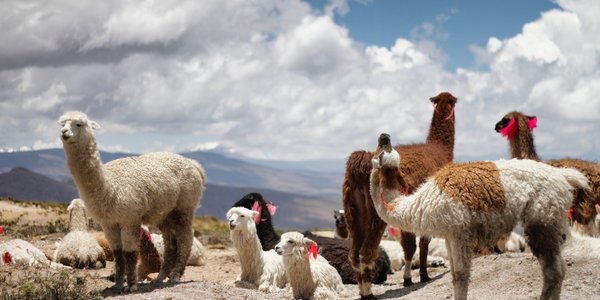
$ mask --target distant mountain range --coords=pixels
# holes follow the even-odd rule
[[[197,214],[214,216],[223,220],[226,212],[232,204],[249,192],[260,192],[267,199],[279,206],[274,222],[277,227],[305,229],[320,227],[333,227],[332,210],[341,208],[340,190],[343,173],[339,174],[301,170],[268,167],[224,156],[217,153],[205,152],[191,152],[181,154],[201,162],[206,170],[208,177],[207,187]],[[78,195],[66,165],[63,149],[50,149],[37,151],[0,153],[0,196],[10,197],[19,200],[34,200],[64,202],[69,202]],[[118,158],[130,156],[133,154],[100,152],[104,163]]]
[[[282,167],[266,166],[229,157],[213,152],[197,152],[180,153],[185,156],[196,160],[202,164],[207,173],[209,183],[237,187],[249,187],[269,189],[308,195],[321,195],[335,196],[340,195],[341,184],[343,177],[343,169],[339,172],[321,172],[304,169],[294,169]],[[71,180],[71,175],[66,166],[66,158],[62,149],[49,149],[32,151],[0,153],[0,173],[5,173],[17,167],[22,167],[59,181]],[[137,155],[128,153],[112,153],[100,151],[102,161],[106,163],[119,158]],[[286,165],[282,161],[279,165]]]

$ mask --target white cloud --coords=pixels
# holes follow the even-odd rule
[[[3,14],[0,53],[0,147],[17,148],[21,145],[33,145],[34,149],[57,145],[58,127],[56,120],[63,111],[75,109],[84,111],[104,127],[98,141],[105,150],[143,152],[154,150],[225,149],[251,157],[284,159],[343,158],[356,149],[372,149],[379,133],[388,131],[396,142],[407,143],[424,141],[432,113],[428,98],[442,91],[449,91],[458,97],[456,158],[492,159],[508,155],[506,141],[493,131],[493,125],[508,111],[517,109],[539,116],[540,126],[536,131],[537,144],[542,156],[587,155],[600,152],[600,138],[595,130],[600,124],[599,73],[600,23],[597,19],[598,3],[594,1],[557,1],[562,8],[543,13],[539,19],[524,25],[522,32],[506,39],[491,37],[486,45],[471,45],[481,64],[490,65],[487,71],[459,69],[452,73],[443,69],[445,55],[434,42],[444,38],[443,24],[455,11],[440,16],[429,30],[427,25],[418,30],[421,37],[414,42],[400,36],[392,47],[364,46],[351,38],[346,28],[334,22],[333,14],[342,14],[345,1],[330,1],[330,12],[317,12],[301,1],[167,1],[104,1],[92,4],[67,0],[56,2],[3,2],[0,7]]]

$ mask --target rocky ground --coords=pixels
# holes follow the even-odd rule
[[[108,262],[106,268],[95,270],[52,270],[46,267],[0,266],[0,286],[7,291],[22,291],[28,282],[33,282],[38,277],[50,278],[53,274],[57,276],[73,275],[75,279],[71,284],[79,287],[91,296],[112,299],[291,299],[291,290],[285,290],[272,294],[264,294],[257,291],[234,287],[233,283],[240,270],[238,259],[234,249],[222,243],[206,244],[205,266],[189,266],[181,283],[173,285],[165,284],[161,286],[142,284],[138,293],[124,294],[108,289],[113,284],[107,278],[113,267],[113,262]],[[541,272],[538,262],[530,253],[512,253],[474,258],[469,293],[469,299],[535,299],[539,297],[542,285]],[[402,271],[389,276],[387,283],[373,286],[374,294],[381,299],[450,299],[454,296],[449,268],[429,268],[432,281],[424,284],[418,283],[410,287],[402,287]],[[567,256],[567,274],[562,290],[561,299],[600,299],[600,261]],[[57,242],[64,234],[56,233],[26,238],[51,257]],[[339,299],[359,299],[357,285],[346,285],[345,290]],[[0,244],[15,237],[5,234],[0,236]],[[418,270],[413,270],[413,278],[418,281]],[[7,207],[1,202],[3,213]],[[212,240],[206,236],[203,241]]]

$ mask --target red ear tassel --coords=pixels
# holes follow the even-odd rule
[[[568,212],[567,210],[567,215],[569,219],[569,220],[573,220],[572,219],[573,208],[569,208]]]
[[[3,234],[3,228],[4,227],[0,226],[0,234]]]
[[[537,117],[533,117],[532,119],[528,119],[528,127],[532,132],[533,130],[533,129],[537,127]]]
[[[8,264],[12,262],[12,257],[11,255],[8,251],[4,253],[2,257],[3,259],[4,264]]]
[[[276,212],[277,208],[277,206],[270,202],[268,202],[267,205],[268,210],[271,216],[274,216]]]
[[[317,257],[318,252],[318,248],[314,242],[312,242],[310,248],[309,246],[309,250],[307,254],[307,258],[310,258],[311,254],[315,260]]]
[[[393,237],[397,234],[396,233],[395,229],[391,226],[389,226],[389,232],[391,237]]]
[[[508,125],[504,128],[499,131],[502,135],[507,137],[510,140],[512,140],[517,131],[518,127],[515,118],[512,118]]]

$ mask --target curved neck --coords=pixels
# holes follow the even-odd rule
[[[104,188],[105,183],[104,170],[96,144],[95,140],[91,140],[90,142],[84,145],[74,144],[69,144],[64,146],[68,166],[75,182],[81,194],[88,194],[101,189]]]
[[[509,141],[511,154],[512,158],[524,159],[541,160],[536,152],[535,147],[533,140],[533,135],[531,131],[527,126],[526,122],[519,120],[518,125],[518,129],[513,138]]]
[[[431,120],[429,131],[427,138],[427,143],[438,143],[442,145],[450,156],[450,160],[453,160],[453,153],[455,138],[455,117],[452,111],[448,109],[448,106],[444,105],[445,109],[439,105],[435,107],[435,110]],[[451,115],[450,119],[447,117]]]
[[[414,195],[404,196],[399,190],[386,187],[388,185],[382,183],[379,174],[380,170],[374,170],[371,174],[370,192],[374,207],[382,220],[390,225],[409,231],[414,231],[413,226],[412,217],[408,204],[412,202],[414,203]]]
[[[262,254],[263,250],[259,240],[255,232],[247,232],[240,230],[230,231],[230,236],[234,246],[235,247],[240,259],[240,263],[242,271],[241,278],[244,281],[250,282],[258,284],[264,263],[263,261]]]

